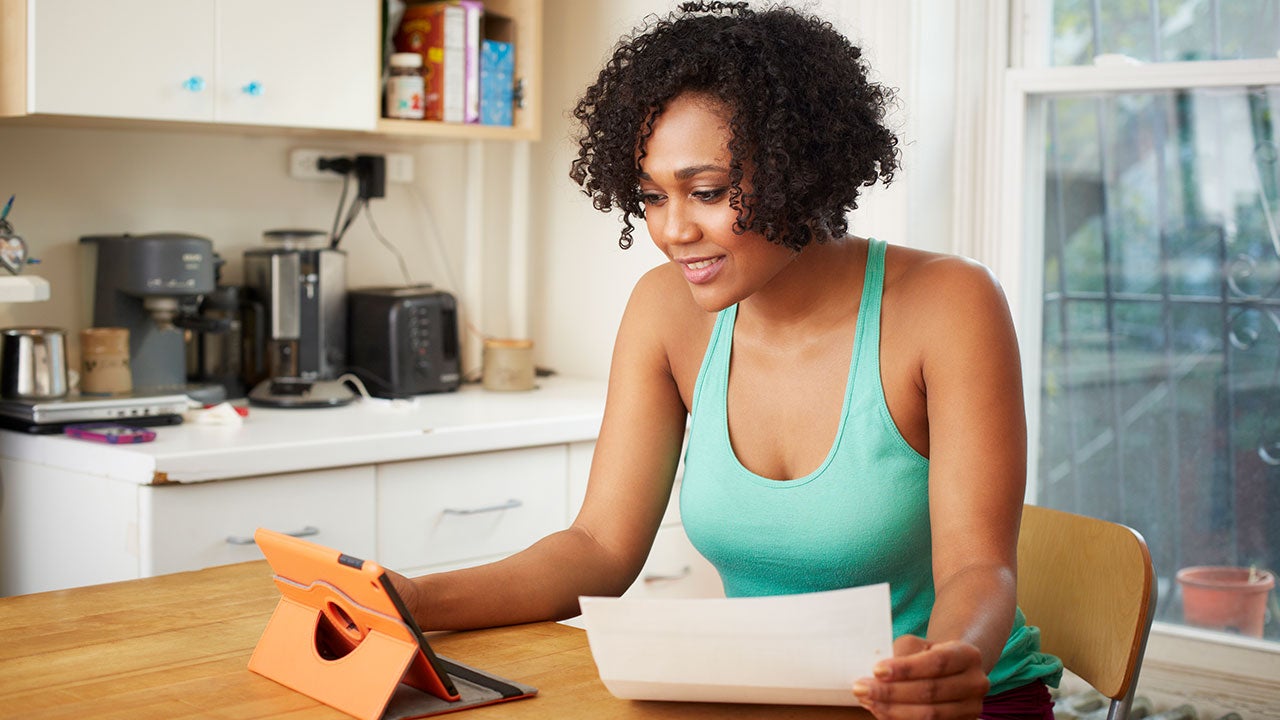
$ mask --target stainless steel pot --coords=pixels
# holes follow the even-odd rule
[[[21,400],[42,400],[60,398],[68,393],[68,380],[65,333],[62,329],[45,327],[17,327],[0,330],[0,397]]]

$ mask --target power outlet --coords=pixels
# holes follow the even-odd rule
[[[318,167],[318,162],[321,158],[346,156],[353,157],[358,153],[342,150],[324,150],[301,148],[289,151],[288,170],[291,178],[305,180],[319,180],[338,181],[342,179],[342,175],[326,170],[322,171]],[[391,183],[409,183],[413,182],[414,168],[413,156],[405,153],[383,153],[386,163],[386,180]]]

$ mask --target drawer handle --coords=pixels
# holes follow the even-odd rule
[[[445,508],[442,512],[447,515],[471,515],[502,511],[518,508],[523,505],[522,501],[515,499],[511,499],[506,502],[501,504],[477,508],[461,509],[449,508]]]
[[[317,527],[308,525],[297,531],[282,533],[294,537],[306,537],[318,535],[320,531]],[[253,536],[233,536],[226,537],[226,543],[234,545],[252,545],[256,544]]]
[[[691,566],[685,565],[679,573],[667,575],[649,574],[644,577],[643,582],[647,584],[654,583],[675,581],[690,577],[692,570]]]

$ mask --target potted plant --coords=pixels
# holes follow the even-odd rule
[[[1272,572],[1255,567],[1209,566],[1184,567],[1176,573],[1176,579],[1181,589],[1184,620],[1187,624],[1206,628],[1239,633],[1262,638],[1269,596],[1275,585],[1275,576]]]

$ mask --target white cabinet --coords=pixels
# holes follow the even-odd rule
[[[256,528],[263,527],[298,536],[361,558],[376,558],[375,507],[375,468],[363,466],[266,477],[255,477],[188,485],[171,484],[141,487],[140,534],[140,571],[145,576],[261,559],[262,555],[251,539]]]
[[[26,0],[28,28],[26,113],[362,130],[373,130],[378,116],[380,57],[378,0],[115,0],[106,3],[83,0]],[[11,61],[11,49],[6,48],[5,62]]]
[[[217,0],[217,47],[216,51],[214,121],[255,125],[373,130],[379,115],[381,58],[380,49],[380,1],[370,0]]]
[[[723,586],[717,571],[691,544],[680,524],[660,527],[648,558],[637,579],[624,595],[628,597],[667,598],[699,598],[724,597]]]
[[[145,118],[165,120],[211,120],[213,116],[212,84],[215,47],[215,10],[212,0],[116,0],[112,2],[86,2],[82,0],[41,0],[28,3],[29,62],[27,103],[30,112],[55,114]]]
[[[567,526],[568,449],[563,444],[378,465],[378,558],[381,564],[411,574],[465,565],[517,552],[543,537]]]

